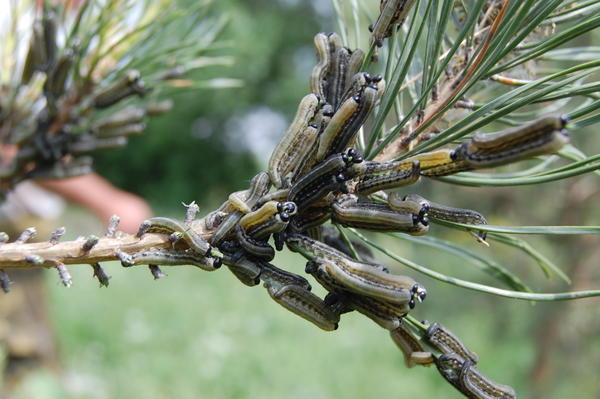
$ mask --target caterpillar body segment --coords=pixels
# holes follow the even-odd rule
[[[411,368],[417,365],[429,365],[434,363],[434,359],[432,353],[427,350],[423,345],[405,325],[401,324],[398,327],[390,331],[390,336],[395,344],[403,352],[406,367]]]
[[[212,234],[210,243],[215,246],[220,245],[225,238],[231,233],[233,232],[236,226],[244,215],[243,211],[235,210],[225,216],[216,231]]]
[[[245,256],[229,256],[226,254],[223,259],[223,262],[239,281],[248,286],[255,286],[260,284],[260,275],[263,269],[254,261],[249,259]]]
[[[369,202],[360,202],[356,196],[348,195],[340,198],[332,204],[332,220],[344,226],[360,228],[373,231],[383,231],[407,233],[413,235],[421,235],[426,233],[429,228],[429,221],[426,215],[418,213],[416,214],[392,209],[388,205]]]
[[[204,256],[222,257],[219,251],[216,250],[194,230],[184,224],[184,223],[174,219],[163,217],[154,217],[146,221],[147,223],[145,233],[154,233],[171,234],[176,232],[181,234],[181,239],[187,243],[192,250]]]
[[[317,126],[308,126],[314,118],[318,110],[320,103],[320,97],[315,94],[307,94],[301,101],[294,119],[286,132],[273,151],[268,164],[269,175],[273,184],[277,188],[283,188],[283,178],[294,169],[300,156],[303,154],[302,147],[306,144],[315,139],[318,132]]]
[[[325,103],[319,110],[314,118],[313,125],[315,128],[310,130],[305,133],[306,139],[299,149],[299,158],[291,174],[291,183],[294,184],[302,177],[312,170],[313,167],[318,163],[317,158],[317,154],[319,143],[319,137],[329,123],[334,113],[331,104]],[[317,133],[313,135],[314,131]]]
[[[310,91],[323,99],[327,98],[326,94],[328,89],[327,84],[327,75],[331,65],[331,54],[329,38],[327,34],[323,33],[318,33],[314,38],[314,44],[316,49],[318,61],[311,73],[310,82]]]
[[[248,203],[246,202],[249,190],[244,190],[231,193],[228,198],[229,203],[234,209],[239,211],[245,214],[250,213],[252,210]]]
[[[301,211],[310,205],[321,200],[333,191],[347,192],[346,180],[349,180],[344,173],[354,164],[362,162],[362,157],[356,153],[355,149],[350,149],[345,153],[330,155],[327,159],[316,166],[308,173],[298,180],[290,189],[288,199],[297,204],[299,210]]]
[[[256,210],[250,213],[245,215],[241,218],[239,223],[242,228],[247,231],[249,229],[262,223],[267,219],[275,215],[279,212],[280,206],[281,203],[276,201],[268,201]]]
[[[293,285],[289,285],[281,287],[270,286],[267,282],[266,287],[272,299],[285,308],[295,314],[314,324],[318,327],[326,331],[332,331],[338,329],[339,318],[339,314],[334,313],[320,298],[311,292],[299,286]]]
[[[343,290],[381,300],[393,305],[415,307],[415,298],[421,300],[425,298],[427,292],[410,277],[390,274],[370,264],[357,261],[352,259],[343,253],[325,244],[302,235],[296,234],[291,234],[286,237],[288,244],[292,243],[315,255],[317,259],[313,265],[312,272],[320,271],[326,284],[331,284],[331,288]]]
[[[458,156],[463,158],[465,163],[474,169],[493,167],[504,165],[526,159],[536,156],[550,154],[559,150],[569,142],[569,134],[565,129],[558,131],[553,131],[548,134],[538,135],[518,144],[514,143],[509,146],[501,146],[501,148],[485,149],[472,148],[468,143],[463,145],[457,149]]]
[[[474,365],[478,364],[479,359],[477,354],[467,348],[458,337],[444,326],[438,323],[431,323],[425,333],[425,340],[438,351],[443,354],[455,354],[466,360],[468,360]]]
[[[260,279],[264,282],[274,286],[276,285],[281,286],[293,285],[298,286],[308,291],[312,289],[310,283],[303,277],[294,273],[291,273],[285,270],[279,268],[268,262],[261,260],[257,260],[256,263],[261,269],[260,275]]]
[[[388,195],[388,204],[390,208],[394,210],[406,212],[424,217],[428,214],[430,207],[430,202],[424,198],[418,195],[414,194],[402,195],[396,192],[393,192]]]
[[[547,115],[539,118],[523,126],[517,126],[497,133],[487,134],[480,132],[476,132],[471,139],[469,145],[469,150],[493,150],[498,151],[517,147],[538,137],[548,135],[554,132],[558,132],[564,129],[567,120],[564,116],[556,115]]]
[[[361,67],[364,61],[365,57],[365,53],[361,49],[357,48],[351,52],[348,62],[346,77],[344,85],[345,91],[347,93],[350,86],[351,86],[351,82],[354,76],[359,73]]]
[[[392,330],[398,327],[401,323],[402,317],[406,315],[411,309],[409,303],[399,305],[395,304],[391,304],[385,301],[351,292],[348,288],[335,279],[333,276],[329,275],[323,265],[331,262],[326,259],[319,259],[318,261],[308,262],[306,270],[310,274],[324,287],[331,293],[335,295],[338,308],[342,308],[341,313],[355,310],[369,318],[384,329]]]
[[[384,39],[391,36],[396,25],[401,25],[415,2],[415,0],[381,0],[380,7],[380,14],[374,24],[369,27],[370,31],[372,32],[371,43],[374,43],[378,47],[382,47]]]
[[[155,265],[166,265],[170,266],[183,265],[194,265],[206,271],[213,271],[221,267],[221,259],[203,256],[191,250],[187,250],[183,251],[179,250],[153,249],[155,250],[142,251],[131,255],[132,265],[144,264]]]
[[[280,214],[276,214],[263,222],[249,229],[247,233],[251,236],[259,240],[268,240],[271,234],[279,233],[285,230],[289,223],[289,216]]]
[[[275,255],[275,250],[265,241],[258,239],[256,239],[245,231],[240,225],[236,225],[236,236],[239,243],[242,248],[246,253],[256,257],[267,261],[271,261]]]
[[[400,327],[402,323],[402,319],[411,309],[408,304],[398,305],[393,304],[374,298],[350,294],[345,297],[348,305],[351,309],[355,310],[369,318],[381,327],[387,330],[393,330]]]
[[[319,161],[324,159],[329,155],[342,152],[352,143],[361,126],[363,125],[374,106],[377,98],[377,86],[369,85],[363,88],[359,94],[352,97],[345,101],[334,114],[329,123],[319,138],[319,146],[317,154],[317,160]]]
[[[355,187],[355,191],[357,194],[366,195],[374,193],[381,190],[393,189],[413,184],[419,180],[421,172],[420,163],[418,160],[410,162],[410,169],[404,168],[388,171],[384,173],[375,173],[368,175],[360,176]]]
[[[344,90],[346,79],[348,72],[348,68],[351,52],[347,47],[340,47],[334,55],[332,61],[330,72],[328,76],[328,81],[327,102],[331,104],[334,110],[338,110]]]
[[[472,170],[474,168],[458,156],[456,150],[443,149],[427,153],[419,154],[406,160],[419,160],[421,169],[421,175],[431,177],[444,176],[453,174],[464,171]]]
[[[210,241],[211,245],[216,246],[220,244],[225,238],[231,234],[235,233],[235,227],[240,221],[244,215],[250,213],[251,210],[255,208],[261,198],[265,196],[270,188],[271,182],[269,175],[265,172],[261,172],[254,176],[251,181],[249,189],[237,193],[233,198],[233,202],[231,195],[228,202],[217,210],[223,212],[230,211],[222,220],[213,234]]]
[[[474,367],[470,360],[466,360],[456,354],[444,354],[436,359],[435,363],[441,375],[459,391],[469,398],[478,399],[512,399],[516,398],[516,394],[513,388],[502,384],[497,383],[485,376]]]
[[[487,219],[480,213],[474,210],[452,207],[433,202],[429,202],[428,215],[437,219],[446,220],[459,223],[475,225],[483,225],[487,224]],[[479,242],[485,243],[487,232],[482,230],[475,235]]]
[[[487,219],[480,213],[476,211],[468,209],[452,207],[433,202],[429,202],[428,214],[432,217],[445,220],[466,224],[479,225],[487,224]]]
[[[297,217],[295,217],[290,223],[291,231],[297,233],[303,233],[312,229],[317,228],[330,219],[331,215],[331,209],[328,205],[324,206],[314,204],[304,209]]]

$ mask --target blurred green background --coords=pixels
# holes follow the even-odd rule
[[[60,383],[43,371],[31,376],[22,388],[22,397],[43,398],[368,398],[456,398],[461,397],[431,368],[406,369],[401,355],[384,330],[359,314],[344,315],[338,331],[327,334],[276,305],[260,285],[251,289],[242,285],[224,269],[211,274],[190,268],[166,269],[169,277],[154,282],[146,269],[125,270],[115,263],[105,267],[113,277],[109,289],[99,289],[87,267],[71,267],[75,284],[69,289],[60,286],[54,273],[47,272],[54,321],[60,344],[65,377]],[[186,93],[175,97],[175,111],[151,121],[144,136],[133,140],[125,149],[97,154],[97,171],[119,186],[147,198],[157,214],[183,216],[182,202],[197,201],[205,213],[224,200],[229,192],[247,187],[248,180],[263,167],[268,153],[294,113],[299,99],[308,92],[308,75],[315,61],[312,39],[316,32],[334,30],[332,10],[328,1],[285,0],[220,0],[215,4],[219,12],[226,12],[232,18],[222,40],[232,43],[223,53],[235,55],[236,65],[229,70],[215,69],[213,75],[241,78],[246,82],[244,88]],[[417,318],[441,322],[457,333],[481,357],[480,369],[496,381],[512,384],[522,398],[600,397],[597,374],[600,363],[600,303],[598,298],[567,303],[538,304],[497,298],[452,287],[418,275],[382,258],[392,271],[413,276],[427,287],[430,296],[414,313]],[[477,189],[422,182],[410,189],[445,204],[476,209],[488,215],[492,224],[524,225],[553,224],[591,224],[599,219],[598,208],[590,206],[598,196],[598,177],[593,175],[534,187]],[[555,280],[548,281],[530,259],[497,243],[487,250],[481,247],[470,237],[435,225],[433,235],[452,239],[475,251],[494,251],[497,259],[537,289],[551,292],[600,287],[598,239],[588,237],[527,240],[566,270],[573,280],[572,287]],[[495,284],[487,275],[466,266],[463,260],[422,247],[394,242],[394,251],[452,276]],[[79,208],[69,208],[66,225],[72,236],[101,231],[101,225]],[[283,251],[273,262],[290,270],[304,270],[301,257]],[[574,142],[593,146],[595,139],[589,132],[574,132]]]
[[[183,201],[195,200],[206,205],[220,203],[232,191],[246,188],[250,179],[266,160],[255,157],[268,155],[277,139],[287,127],[287,122],[295,113],[298,101],[308,90],[308,79],[314,60],[312,41],[315,32],[333,29],[333,19],[329,2],[313,2],[314,6],[306,1],[251,1],[226,0],[214,2],[215,13],[226,13],[231,21],[219,41],[225,44],[225,49],[210,55],[234,55],[237,64],[230,68],[216,67],[199,71],[202,80],[223,76],[243,79],[246,87],[238,89],[190,91],[174,95],[175,106],[173,111],[151,121],[143,138],[131,141],[127,147],[121,150],[104,152],[97,157],[97,170],[116,184],[147,198],[157,211],[168,211]]]

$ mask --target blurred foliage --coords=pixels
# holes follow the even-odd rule
[[[203,70],[203,79],[224,75],[245,80],[246,84],[243,88],[177,94],[173,111],[150,122],[143,138],[131,141],[126,149],[97,154],[97,171],[119,186],[143,196],[159,209],[176,207],[182,201],[196,200],[202,205],[218,203],[230,192],[243,189],[260,166],[253,155],[242,147],[233,152],[226,136],[228,121],[247,112],[257,105],[263,105],[284,113],[290,120],[295,111],[299,96],[307,90],[308,76],[313,61],[312,36],[326,26],[308,2],[258,1],[227,0],[216,2],[217,11],[227,14],[230,22],[221,38],[224,47],[223,54],[233,55],[236,60],[234,67],[225,70],[221,67]],[[299,54],[310,54],[306,71],[297,68]],[[299,53],[303,47],[308,50]]]
[[[230,65],[232,60],[229,56],[215,57],[207,56],[223,28],[224,14],[211,14],[212,1],[190,3],[184,8],[169,0],[151,1],[123,0],[73,2],[23,0],[8,2],[6,11],[0,17],[0,108],[0,196],[4,196],[18,182],[28,179],[54,179],[81,175],[92,172],[92,159],[88,154],[97,150],[120,148],[127,144],[128,136],[141,134],[145,127],[144,120],[171,109],[171,101],[160,101],[164,93],[171,94],[182,89],[223,88],[240,87],[241,81],[219,77],[209,80],[202,80],[201,70],[208,65]],[[196,71],[196,80],[187,79],[186,72]]]

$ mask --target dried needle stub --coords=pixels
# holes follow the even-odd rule
[[[23,231],[15,241],[15,243],[24,243],[32,239],[37,234],[37,230],[33,227],[29,227]]]
[[[60,280],[63,285],[68,288],[72,285],[72,278],[68,270],[64,264],[63,263],[59,263],[55,266],[58,272]]]
[[[117,215],[112,215],[109,220],[107,228],[106,237],[112,238],[115,237],[116,231],[117,233],[118,226],[120,222],[120,217]]]
[[[97,236],[93,235],[89,235],[86,239],[85,242],[82,247],[82,250],[86,252],[90,251],[94,246],[98,243],[99,239]]]
[[[6,293],[10,292],[10,287],[12,283],[10,280],[8,275],[5,270],[1,269],[0,270],[0,288]]]
[[[167,277],[167,275],[163,272],[162,271],[158,265],[154,265],[150,264],[152,265],[148,265],[151,273],[155,280],[165,277]]]
[[[197,214],[199,210],[199,206],[194,202],[196,201],[193,201],[189,204],[182,203],[184,207],[186,207],[187,208],[186,215],[184,220],[184,224],[189,226],[195,219]]]
[[[134,265],[133,257],[130,255],[124,252],[118,250],[115,254],[119,259],[123,267],[129,267]]]
[[[25,260],[28,263],[34,265],[42,265],[45,261],[45,259],[39,255],[33,254],[28,254],[30,255],[26,255]]]
[[[0,244],[8,242],[9,238],[8,234],[4,232],[0,232]]]
[[[107,275],[106,273],[99,263],[94,263],[93,265],[92,263],[93,271],[93,276],[99,280],[100,286],[108,287],[111,276]]]
[[[52,245],[54,245],[58,244],[60,240],[65,233],[67,229],[63,226],[52,231],[49,241]]]

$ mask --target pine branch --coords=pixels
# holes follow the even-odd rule
[[[22,243],[8,243],[0,245],[0,269],[21,269],[43,267],[54,267],[59,264],[70,265],[91,265],[102,262],[120,260],[118,253],[124,253],[129,255],[146,250],[161,249],[172,249],[172,243],[169,239],[168,235],[147,233],[141,237],[125,234],[115,238],[103,237],[89,250],[84,249],[85,239],[81,240],[67,241],[54,244],[50,242]]]

